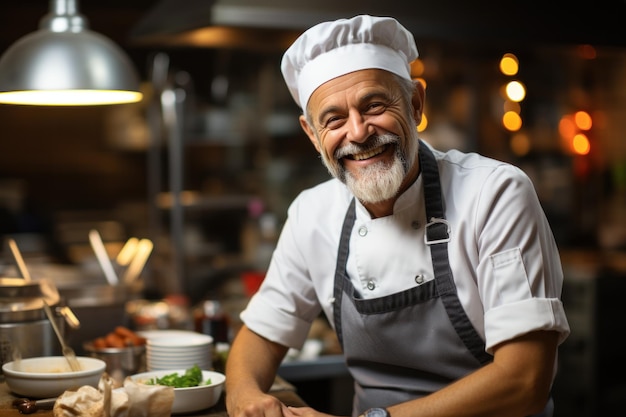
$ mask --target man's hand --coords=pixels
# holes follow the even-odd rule
[[[233,399],[233,401],[229,401],[230,406],[229,409],[229,417],[284,417],[284,411],[287,407],[279,400],[274,396],[260,392],[256,394],[241,394],[245,398],[239,399]]]
[[[275,379],[276,371],[288,349],[287,347],[276,344],[254,333],[243,325],[234,341],[230,351],[226,365],[226,407],[230,417],[283,417],[283,404],[279,399],[267,393]]]

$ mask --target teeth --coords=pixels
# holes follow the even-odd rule
[[[383,152],[385,147],[386,146],[380,146],[382,147],[375,148],[369,151],[358,154],[353,155],[353,159],[358,161],[367,159],[377,155]]]

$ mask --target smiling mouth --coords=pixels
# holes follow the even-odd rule
[[[380,146],[361,153],[346,156],[346,158],[358,161],[369,159],[378,155],[382,153],[388,148],[389,144],[385,144],[385,145]]]

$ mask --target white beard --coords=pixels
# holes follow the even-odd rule
[[[396,196],[409,169],[414,164],[417,153],[418,141],[417,132],[415,135],[407,139],[408,143],[408,148],[405,155],[400,147],[400,138],[394,135],[384,135],[374,138],[375,146],[369,145],[370,148],[386,143],[392,144],[397,148],[391,165],[381,162],[368,166],[360,170],[358,177],[356,177],[337,162],[339,158],[329,161],[322,152],[323,163],[334,177],[345,183],[355,196],[363,203],[379,203],[390,199]],[[353,144],[345,147],[335,154],[359,153],[363,151],[364,147]]]
[[[397,151],[393,161],[390,167],[385,162],[380,162],[361,169],[357,178],[347,171],[345,173],[345,182],[355,196],[363,203],[379,203],[393,198],[397,193],[406,174],[402,161],[398,156]]]

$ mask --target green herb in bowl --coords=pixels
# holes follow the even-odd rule
[[[211,384],[211,380],[202,381],[202,371],[196,364],[193,367],[186,369],[184,375],[179,375],[179,373],[174,373],[163,376],[159,378],[152,378],[145,383],[148,385],[161,385],[170,386],[176,388],[181,388],[192,387]]]

